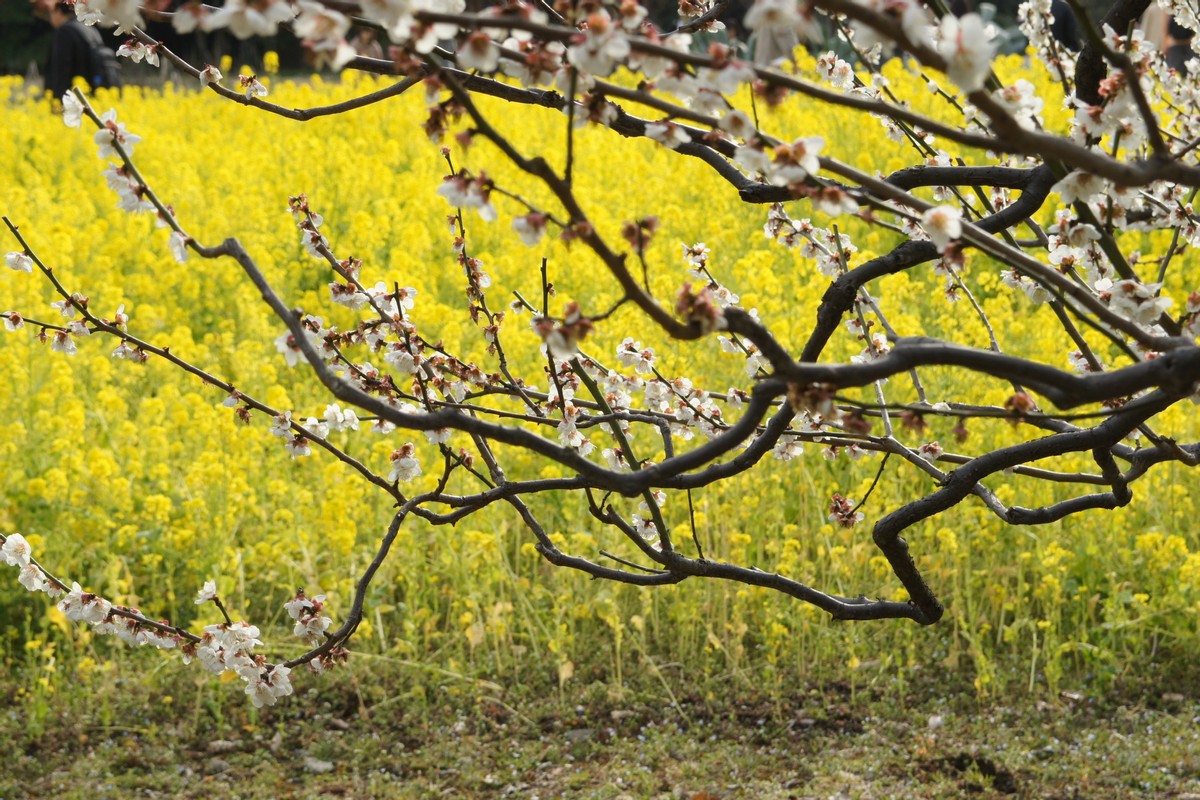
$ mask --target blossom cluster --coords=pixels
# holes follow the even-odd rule
[[[69,621],[87,623],[97,635],[112,635],[131,646],[147,646],[162,650],[180,649],[185,663],[196,661],[206,670],[217,673],[232,671],[245,682],[245,692],[256,707],[273,704],[279,699],[292,693],[289,667],[268,663],[262,655],[252,652],[262,644],[259,628],[243,621],[222,623],[206,626],[198,637],[176,628],[166,621],[155,622],[145,617],[136,609],[115,605],[99,595],[85,591],[74,581],[68,591],[61,582],[47,574],[33,558],[29,541],[18,532],[0,536],[0,558],[6,564],[20,569],[18,581],[30,591],[44,592],[58,599],[57,607]],[[310,644],[317,644],[332,620],[320,613],[324,606],[324,595],[308,600],[301,591],[294,600],[286,604],[286,611],[296,620],[295,635]],[[207,581],[197,596],[196,603],[219,602],[214,581]],[[328,656],[309,662],[321,669],[333,661]]]

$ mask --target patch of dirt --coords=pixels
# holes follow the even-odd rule
[[[1015,774],[1004,767],[998,765],[990,758],[963,752],[956,755],[927,760],[923,765],[924,769],[930,772],[948,772],[967,773],[974,767],[980,775],[989,781],[993,790],[1003,794],[1017,794],[1020,788]],[[970,792],[980,792],[986,788],[968,779],[963,788]]]

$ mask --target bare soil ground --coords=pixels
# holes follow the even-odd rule
[[[483,681],[406,691],[403,676],[379,675],[359,664],[272,709],[255,712],[231,686],[183,671],[148,692],[135,683],[109,684],[61,701],[37,721],[22,713],[22,698],[9,695],[0,728],[9,750],[0,770],[0,799],[106,800],[110,798],[550,798],[791,799],[854,800],[860,798],[1049,798],[1053,800],[1167,798],[1200,800],[1200,693],[1177,686],[1111,688],[1101,698],[1069,690],[1055,697],[978,700],[969,688],[935,679],[858,688],[839,682],[808,686],[785,698],[742,696],[704,698],[647,687],[615,689],[609,685],[500,687]]]

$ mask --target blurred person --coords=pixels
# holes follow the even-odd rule
[[[1142,16],[1139,25],[1143,33],[1145,41],[1151,44],[1160,52],[1164,52],[1169,15],[1156,3],[1152,2]]]
[[[113,52],[104,42],[99,31],[94,27],[84,25],[77,20],[73,4],[68,2],[34,3],[36,15],[39,5],[48,5],[48,19],[54,30],[49,57],[44,76],[44,87],[55,98],[60,98],[71,88],[74,78],[82,76],[93,90],[102,87],[121,87],[120,67]]]
[[[1175,18],[1169,15],[1156,4],[1151,4],[1141,19],[1140,25],[1146,41],[1154,45],[1156,49],[1163,53],[1168,66],[1181,75],[1188,75],[1186,63],[1195,55],[1191,47],[1194,37],[1194,32],[1179,24]]]
[[[1058,42],[1070,50],[1076,52],[1082,49],[1079,27],[1074,12],[1065,0],[1052,0],[1051,9],[1054,18],[1050,28],[1051,34]]]
[[[1166,35],[1164,41],[1164,53],[1168,66],[1181,75],[1188,75],[1187,62],[1195,56],[1192,46],[1195,32],[1178,23],[1173,16],[1168,22]]]
[[[353,47],[358,56],[376,59],[384,59],[384,50],[378,39],[376,29],[363,27],[359,29],[349,41],[350,46]]]

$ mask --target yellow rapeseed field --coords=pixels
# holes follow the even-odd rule
[[[1116,675],[1147,653],[1195,652],[1200,611],[1200,556],[1193,474],[1172,464],[1138,481],[1132,506],[1035,528],[1008,528],[973,500],[906,533],[918,562],[949,606],[946,620],[930,629],[903,623],[832,624],[811,607],[760,589],[694,580],[664,589],[642,590],[597,582],[543,565],[514,515],[497,507],[449,529],[408,523],[374,586],[356,645],[367,651],[482,675],[506,677],[534,667],[569,679],[571,663],[608,677],[666,662],[683,663],[704,687],[717,679],[773,687],[793,675],[880,662],[891,671],[919,665],[969,669],[983,692],[994,688],[1009,664],[1057,683],[1064,674]],[[191,603],[202,582],[213,577],[232,610],[265,627],[286,622],[281,605],[299,587],[328,594],[335,622],[392,512],[388,499],[330,457],[292,459],[262,419],[240,426],[217,392],[155,358],[140,366],[110,358],[114,341],[81,341],[76,356],[53,353],[27,329],[0,337],[1,530],[25,533],[48,568],[116,601],[186,624],[216,622],[216,609]],[[139,168],[191,235],[207,245],[236,235],[289,303],[343,325],[351,317],[328,301],[329,270],[304,252],[287,199],[305,191],[336,254],[364,260],[364,282],[393,281],[419,290],[413,320],[449,350],[487,363],[486,341],[467,319],[464,287],[437,187],[449,168],[421,130],[426,105],[419,92],[340,116],[294,123],[186,86],[96,97],[142,139],[134,155]],[[105,183],[90,133],[71,130],[18,80],[2,80],[1,208],[68,289],[83,293],[100,316],[126,306],[131,331],[278,407],[318,416],[327,400],[304,367],[288,368],[272,344],[283,329],[231,260],[175,262],[152,215],[126,215]],[[807,259],[764,238],[765,207],[748,207],[706,167],[645,140],[624,140],[604,130],[583,130],[576,141],[578,190],[594,223],[614,241],[624,221],[657,214],[662,227],[648,254],[653,289],[668,298],[687,279],[679,244],[704,241],[712,251],[711,270],[798,350],[828,281]],[[698,530],[709,556],[762,566],[839,593],[903,597],[869,537],[872,519],[933,488],[927,476],[892,464],[856,529],[833,528],[825,519],[831,492],[862,497],[879,462],[827,461],[811,446],[805,456],[693,494]],[[500,223],[466,217],[468,244],[492,277],[491,305],[503,308],[516,292],[540,298],[539,260],[547,256],[559,311],[569,299],[600,311],[619,294],[581,247],[526,248],[507,225],[519,207],[499,198]],[[768,131],[826,137],[826,152],[867,171],[884,173],[920,162],[908,145],[892,143],[869,115],[802,102],[759,112]],[[986,331],[967,305],[943,300],[940,277],[920,270],[870,286],[895,329],[986,347]],[[970,255],[965,274],[1007,350],[1065,367],[1067,350],[1047,307],[1032,307],[999,284],[999,265]],[[634,313],[623,308],[584,345],[605,359],[627,334],[658,350],[661,370],[717,391],[745,382],[740,360],[721,352],[714,339],[681,345],[654,336]],[[0,572],[0,654],[11,665],[26,644],[101,659],[113,657]],[[518,148],[562,164],[566,120],[560,113],[480,102]],[[565,547],[590,557],[612,543],[575,496],[541,498],[536,510]],[[291,108],[325,105],[381,87],[385,81],[348,73],[339,81],[275,82],[269,100]],[[6,270],[0,277],[0,310],[50,320],[52,289],[43,279]],[[487,170],[501,186],[540,203],[548,196],[480,142],[466,151],[453,147],[454,164]],[[1003,403],[1008,391],[944,369],[924,375],[931,398]],[[956,112],[895,61],[886,72],[894,91],[920,110],[954,121]],[[510,319],[501,335],[520,372],[544,381],[527,315]],[[1030,507],[1069,495],[1070,488],[1014,478],[993,487],[1006,502]],[[350,453],[386,475],[388,454],[404,437],[337,434]],[[1064,130],[1061,93],[1041,72],[1014,57],[1000,71],[1030,78],[1047,101],[1047,128]],[[846,217],[838,222],[864,260],[894,247],[899,237]],[[980,452],[1029,433],[999,421],[972,423],[966,452]],[[1176,409],[1160,423],[1164,435],[1197,436],[1190,409]],[[684,497],[668,502],[680,538],[689,537]],[[826,357],[847,358],[861,346],[843,332]],[[519,470],[559,474],[525,455],[506,454]],[[1139,233],[1129,246],[1152,251],[1164,242]],[[951,441],[951,422],[935,420],[931,437]],[[913,399],[897,378],[888,399]],[[291,648],[283,629],[268,643]],[[797,202],[792,216],[817,216]]]

